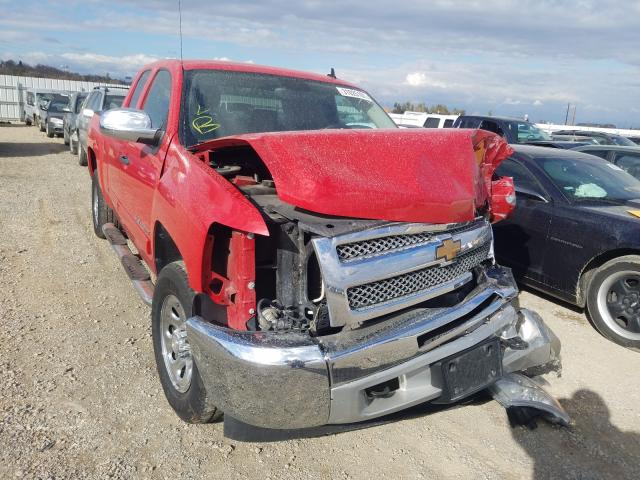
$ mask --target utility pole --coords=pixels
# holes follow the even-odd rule
[[[577,107],[578,106],[574,105],[573,112],[572,121],[571,125],[575,126],[576,109]]]
[[[570,103],[568,103],[567,106],[565,121],[565,125],[567,125],[568,121],[570,107]]]

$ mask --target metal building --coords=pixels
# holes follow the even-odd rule
[[[23,121],[25,94],[26,90],[34,88],[60,90],[69,92],[80,91],[90,91],[96,86],[117,86],[122,87],[122,85],[69,80],[5,75],[0,75],[0,121]]]

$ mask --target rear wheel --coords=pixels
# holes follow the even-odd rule
[[[64,127],[63,130],[63,136],[65,146],[70,144],[70,138],[69,133],[66,127]]]
[[[77,146],[78,162],[80,166],[87,166],[87,157],[86,153],[82,147],[82,146],[78,141]]]
[[[70,136],[69,141],[69,150],[72,155],[77,155],[78,151],[78,146],[77,148],[78,142],[74,140],[74,136],[73,132]]]
[[[165,395],[170,405],[181,419],[190,423],[205,423],[219,419],[223,413],[207,400],[207,393],[191,351],[186,332],[186,320],[190,317],[195,293],[189,286],[186,271],[183,262],[179,261],[168,264],[160,271],[155,288],[152,306],[152,336],[157,369]]]
[[[601,266],[593,275],[589,284],[587,295],[587,305],[590,316],[595,326],[603,335],[616,343],[629,348],[640,349],[640,256],[630,255],[614,259]]]
[[[94,232],[98,237],[103,239],[106,238],[101,228],[107,223],[114,223],[117,227],[117,221],[113,211],[105,202],[101,191],[97,171],[92,175],[92,220]]]
[[[41,118],[39,116],[38,118],[38,122],[37,124],[39,128],[40,132],[45,132],[45,126]]]
[[[49,138],[53,138],[54,136],[54,132],[51,127],[50,123],[47,122],[46,127],[46,136]]]
[[[31,118],[26,115],[26,111],[25,114],[25,123],[27,126],[31,126],[32,125],[32,121]]]

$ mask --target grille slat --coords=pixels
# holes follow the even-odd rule
[[[479,265],[489,257],[490,244],[486,244],[471,251],[460,255],[452,264],[444,266],[434,266],[394,277],[353,287],[347,289],[347,295],[349,306],[353,311],[380,304],[429,289],[455,279]]]
[[[403,250],[409,248],[415,247],[431,242],[435,235],[443,233],[452,234],[461,232],[470,229],[477,228],[477,225],[473,224],[441,232],[424,232],[412,234],[393,235],[356,242],[337,245],[336,250],[339,259],[343,262],[373,257]]]

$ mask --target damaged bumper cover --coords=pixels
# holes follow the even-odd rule
[[[298,333],[240,332],[213,325],[196,316],[187,321],[187,333],[200,375],[211,397],[210,401],[228,415],[248,424],[268,428],[290,429],[364,421],[392,413],[425,402],[451,402],[490,386],[516,372],[536,374],[559,369],[559,341],[537,314],[524,309],[517,310],[511,302],[518,293],[509,269],[494,267],[486,271],[486,279],[457,306],[438,309],[419,309],[359,329],[330,336],[314,338]],[[499,345],[498,367],[483,373],[474,386],[460,396],[451,394],[443,377],[443,363],[483,345]]]

